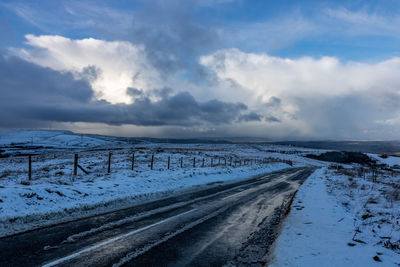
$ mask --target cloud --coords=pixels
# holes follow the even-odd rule
[[[206,0],[170,1],[153,0],[137,2],[131,5],[100,2],[95,5],[76,1],[48,2],[45,10],[28,3],[2,4],[46,35],[26,35],[26,47],[10,50],[22,59],[0,55],[1,124],[12,126],[42,126],[52,122],[100,125],[114,129],[118,125],[142,125],[141,134],[147,131],[174,134],[179,129],[189,135],[198,132],[224,135],[228,132],[237,135],[267,135],[277,138],[289,137],[304,138],[354,138],[395,137],[400,128],[399,119],[400,82],[398,78],[400,59],[396,57],[372,63],[344,61],[332,56],[285,58],[257,51],[269,51],[286,54],[298,53],[317,45],[322,48],[314,53],[326,52],[341,53],[340,49],[326,49],[334,43],[349,46],[347,37],[352,37],[350,46],[376,47],[376,43],[395,46],[399,33],[400,17],[394,12],[381,13],[379,9],[367,8],[325,7],[330,4],[323,3],[317,8],[279,9],[272,14],[228,20],[233,6],[227,6],[231,0]],[[82,33],[96,38],[71,39],[62,36],[82,36]],[[290,49],[290,45],[306,40],[296,49]],[[249,7],[243,2],[239,1],[234,7]],[[244,126],[251,121],[251,132]],[[391,37],[381,41],[377,36]],[[222,49],[226,47],[239,47],[236,49]]]
[[[14,49],[13,52],[26,60],[44,67],[49,67],[58,71],[66,71],[76,73],[76,75],[86,74],[91,76],[90,82],[95,92],[95,96],[99,99],[107,100],[112,103],[130,103],[131,99],[126,93],[127,87],[132,87],[144,90],[151,89],[160,85],[160,79],[158,71],[149,63],[146,57],[142,46],[135,46],[128,42],[120,41],[115,41],[109,42],[97,39],[89,38],[78,40],[74,40],[60,36],[42,36],[26,35],[27,43],[33,49]]]
[[[71,73],[60,73],[47,68],[43,68],[15,57],[10,57],[0,54],[0,91],[1,95],[0,102],[0,108],[1,112],[0,121],[2,126],[19,127],[31,127],[44,125],[40,118],[35,118],[33,122],[31,117],[37,117],[36,110],[49,106],[57,107],[63,109],[69,108],[72,111],[90,102],[93,97],[92,89],[87,80],[76,80]],[[52,112],[52,110],[47,111]]]
[[[296,12],[288,15],[266,19],[254,22],[239,22],[233,28],[229,27],[222,27],[221,30],[223,34],[224,40],[228,43],[227,47],[239,47],[243,50],[250,51],[261,51],[272,52],[290,46],[295,42],[320,33],[321,27],[313,21]]]
[[[269,116],[265,118],[265,121],[270,122],[281,122],[279,119],[273,116]]]
[[[27,40],[32,49],[12,50],[25,60],[10,57],[8,63],[3,59],[3,71],[18,63],[26,73],[38,72],[42,74],[32,75],[31,82],[16,74],[4,76],[3,84],[13,83],[9,77],[17,77],[22,83],[15,92],[8,93],[10,86],[3,86],[4,95],[12,95],[36,87],[38,99],[35,95],[30,101],[31,90],[12,99],[5,98],[4,109],[10,110],[18,121],[40,125],[52,122],[66,122],[103,123],[110,125],[133,125],[165,127],[176,126],[196,129],[200,132],[222,133],[223,128],[229,132],[228,125],[239,135],[249,135],[241,125],[252,121],[254,134],[261,135],[267,133],[272,137],[280,137],[284,134],[299,137],[349,138],[353,136],[366,139],[383,134],[384,124],[386,133],[390,124],[394,129],[399,126],[382,122],[392,121],[399,111],[398,105],[400,82],[397,75],[400,70],[400,59],[395,57],[378,63],[342,62],[334,57],[302,57],[297,59],[276,57],[263,53],[246,53],[238,49],[223,49],[200,57],[199,64],[210,80],[204,84],[182,78],[182,72],[171,73],[167,78],[150,60],[144,47],[124,41],[109,42],[90,38],[75,40],[59,36],[38,36],[28,35]],[[23,99],[24,107],[17,111],[7,103],[14,103],[19,98]],[[35,80],[42,75],[42,81],[52,76],[48,84]],[[52,92],[42,91],[42,85],[45,89],[54,88]],[[44,98],[51,98],[51,102],[43,102]],[[70,94],[79,96],[75,101]],[[368,99],[365,95],[371,95],[374,99]]]
[[[278,108],[280,107],[282,102],[280,98],[273,96],[271,96],[267,102],[265,104],[266,107],[273,108]]]
[[[121,103],[130,104],[133,98],[127,93],[127,88],[135,88],[144,92],[154,90],[158,88],[173,88],[175,93],[189,90],[195,97],[206,101],[212,98],[207,90],[214,84],[212,73],[199,64],[193,55],[187,58],[182,54],[180,59],[187,63],[177,62],[178,58],[166,51],[157,53],[163,60],[174,61],[177,65],[173,66],[160,64],[149,57],[150,50],[156,51],[154,47],[146,47],[142,45],[135,45],[127,41],[108,41],[91,38],[77,39],[77,40],[55,35],[44,35],[40,36],[26,35],[28,48],[10,48],[12,53],[26,60],[44,67],[49,67],[55,70],[71,72],[78,78],[84,75],[90,75],[90,83],[95,92],[95,97],[100,100],[105,100],[114,104]],[[168,45],[168,47],[173,46],[179,51],[179,42],[184,41],[181,36],[177,43]]]
[[[246,99],[246,104],[259,114],[268,114],[265,118],[266,122],[281,122],[278,128],[282,134],[286,127],[293,129],[298,136],[334,138],[380,138],[385,135],[381,124],[375,122],[390,119],[400,112],[400,106],[396,100],[400,95],[400,81],[397,76],[400,71],[400,58],[394,58],[376,63],[340,62],[337,58],[331,57],[312,58],[306,57],[295,59],[275,57],[260,53],[246,53],[236,49],[225,49],[200,58],[200,63],[213,70],[221,81],[230,80],[239,85],[242,90],[230,95],[230,101],[237,99]]]
[[[26,22],[38,29],[45,34],[51,34],[68,35],[72,32],[82,32],[84,29],[86,33],[97,34],[112,36],[120,35],[130,26],[132,19],[132,15],[125,10],[112,8],[111,5],[106,5],[100,1],[95,2],[91,1],[61,0],[56,2],[51,1],[47,1],[39,5],[26,1],[12,1],[12,3],[6,3],[0,4],[0,6],[9,9]],[[53,12],[48,12],[49,9]],[[120,29],[117,31],[114,29]]]
[[[249,122],[250,121],[261,121],[262,117],[262,116],[254,112],[250,112],[250,113],[240,115],[238,120],[241,121]]]
[[[243,111],[247,110],[247,106],[242,103],[232,103],[214,100],[199,102],[189,92],[172,93],[169,89],[151,91],[147,93],[133,88],[129,89],[129,94],[132,99],[132,104],[113,104],[104,100],[96,100],[89,79],[79,78],[70,72],[60,72],[31,63],[18,58],[0,54],[0,92],[2,96],[0,100],[0,122],[3,127],[42,127],[54,122],[72,122],[103,123],[111,125],[119,125],[126,124],[148,126],[184,126],[189,127],[193,126],[231,124],[240,116]]]
[[[239,135],[249,135],[241,125],[247,122],[252,122],[254,134],[261,135],[267,133],[272,137],[293,135],[297,138],[337,137],[348,138],[355,136],[366,139],[381,134],[385,124],[386,133],[390,124],[381,122],[392,120],[399,112],[400,82],[397,75],[400,70],[400,58],[394,58],[376,63],[342,62],[334,57],[304,57],[295,59],[276,57],[261,53],[246,53],[237,49],[224,49],[201,57],[199,62],[214,80],[209,84],[198,85],[194,81],[183,83],[178,75],[170,75],[167,81],[159,78],[163,76],[147,58],[143,49],[128,42],[109,42],[92,39],[73,40],[57,36],[28,36],[29,42],[35,49],[17,51],[20,56],[36,64],[10,57],[8,63],[3,59],[3,71],[18,63],[27,74],[40,71],[40,75],[27,75],[32,81],[17,75],[5,75],[3,83],[11,84],[10,77],[14,77],[22,83],[15,92],[4,91],[3,95],[11,95],[25,91],[13,99],[5,98],[4,109],[20,120],[32,123],[66,122],[103,123],[110,125],[133,125],[165,127],[175,126],[188,127],[199,132],[220,133],[233,130]],[[14,103],[19,98],[23,99],[24,108],[17,110],[6,103]],[[29,99],[31,92],[26,88],[35,88],[38,98]],[[41,74],[44,81],[51,76],[50,85],[36,80]],[[42,86],[55,89],[50,92],[42,91]],[[3,91],[12,87],[3,86]],[[43,102],[49,97],[51,102]],[[370,100],[367,95],[374,96]]]
[[[396,15],[385,15],[374,12],[369,12],[365,9],[361,9],[353,11],[343,7],[338,8],[327,8],[323,11],[324,17],[322,20],[326,24],[327,28],[333,29],[338,32],[345,33],[349,35],[368,35],[389,36],[397,38],[400,32],[399,28],[400,22],[400,16]]]
[[[341,95],[350,92],[365,92],[371,90],[382,88],[396,90],[400,84],[397,74],[400,69],[400,58],[395,57],[391,59],[373,64],[362,63],[358,62],[349,62],[343,63],[334,57],[323,57],[319,58],[305,57],[295,59],[275,57],[262,53],[246,53],[236,49],[224,49],[207,56],[203,56],[200,60],[201,64],[210,68],[222,79],[231,79],[253,93],[253,98],[261,98],[262,102],[268,105],[275,102],[280,103],[278,99],[272,97],[283,99],[282,96],[289,96],[293,97],[323,95],[330,96]]]
[[[197,1],[193,0],[183,1],[174,0],[170,1],[146,1],[142,8],[135,12],[127,40],[133,43],[143,45],[147,56],[154,67],[158,69],[161,74],[170,75],[176,72],[183,72],[187,79],[204,79],[207,73],[202,69],[197,60],[200,55],[210,52],[218,47],[221,41],[221,37],[217,25],[207,25],[202,16],[197,13],[202,7],[211,5],[220,4],[221,1]]]

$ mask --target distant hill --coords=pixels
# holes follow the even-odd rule
[[[395,155],[400,155],[400,141],[284,141],[276,142],[261,138],[240,137],[202,138],[159,138],[137,137],[120,137],[91,134],[80,134],[69,131],[57,130],[5,130],[0,132],[0,148],[11,147],[35,147],[59,149],[71,149],[121,147],[126,147],[141,143],[160,143],[183,144],[211,144],[252,143],[265,144],[288,145],[300,147],[320,149],[329,149],[333,150],[378,153],[385,153]]]
[[[300,147],[320,149],[327,149],[345,151],[370,152],[368,153],[380,153],[395,154],[400,155],[400,141],[282,141],[280,142],[272,142],[272,144],[287,145],[295,146]]]

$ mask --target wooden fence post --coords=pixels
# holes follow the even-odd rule
[[[183,168],[183,158],[181,156],[180,161],[180,167]]]
[[[151,169],[152,170],[153,170],[154,158],[154,153],[151,158],[151,167],[150,165]]]
[[[168,156],[168,171],[170,168],[170,156]]]
[[[111,157],[112,153],[110,152],[109,151],[108,158],[108,166],[107,173],[110,173],[111,169]]]
[[[28,180],[31,180],[32,176],[32,157],[33,156],[29,155],[28,170]]]
[[[73,172],[75,176],[77,175],[77,171],[78,159],[78,155],[76,152],[74,155],[74,168]]]
[[[133,152],[132,157],[132,163],[131,170],[134,170],[135,159],[135,155]]]
[[[205,165],[205,159],[203,157],[202,162],[202,166],[204,169]]]
[[[193,161],[193,168],[195,168],[195,162],[196,164],[195,158],[194,156]]]

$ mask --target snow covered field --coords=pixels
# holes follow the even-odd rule
[[[126,140],[92,136],[83,136],[61,131],[20,131],[13,132],[0,133],[3,155],[10,153],[9,157],[0,158],[0,235],[6,235],[38,227],[44,224],[56,223],[112,210],[196,188],[245,179],[292,166],[319,165],[325,164],[300,156],[313,150],[297,149],[287,147],[247,144],[160,144],[145,142],[132,143],[131,140]],[[78,175],[73,176],[73,165],[74,153],[79,153],[79,164],[90,173],[86,175],[78,169]],[[32,157],[32,179],[28,181],[28,153],[37,154]],[[108,175],[108,154],[112,152],[111,171]],[[135,161],[134,170],[132,170],[132,154],[135,153]],[[154,157],[153,171],[150,167],[152,154]],[[168,169],[168,157],[170,157],[170,169]]]
[[[75,134],[63,131],[0,131],[0,237],[50,224],[57,223],[126,207],[186,191],[249,178],[293,166],[313,166],[320,167],[304,184],[298,192],[274,249],[272,266],[385,266],[400,265],[400,173],[397,168],[400,163],[400,157],[382,158],[374,154],[367,154],[385,165],[373,170],[356,164],[337,164],[306,158],[307,154],[320,154],[327,151],[261,144],[187,144],[153,143],[146,140]],[[73,176],[73,161],[75,152],[79,154],[79,163],[89,174],[78,171],[78,175]],[[28,180],[28,154],[32,154],[32,179]],[[110,174],[107,173],[109,151],[112,152]],[[131,170],[133,152],[135,156],[134,170]],[[152,154],[154,158],[153,171],[150,166]],[[168,169],[168,156],[170,160],[170,169]]]
[[[400,173],[382,169],[378,173],[362,171],[358,166],[346,166],[346,168],[336,170],[324,167],[316,171],[303,185],[298,192],[292,206],[291,211],[284,224],[282,232],[276,242],[274,254],[271,266],[400,266]],[[400,158],[391,158],[388,160],[381,160],[395,164],[399,164]]]

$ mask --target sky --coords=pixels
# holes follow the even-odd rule
[[[251,137],[277,140],[399,140],[400,124],[400,2],[393,0],[337,1],[287,0],[278,1],[259,0],[191,0],[51,1],[17,1],[1,0],[0,6],[0,129],[64,129],[79,132],[126,136],[140,136],[173,138],[224,137]]]

